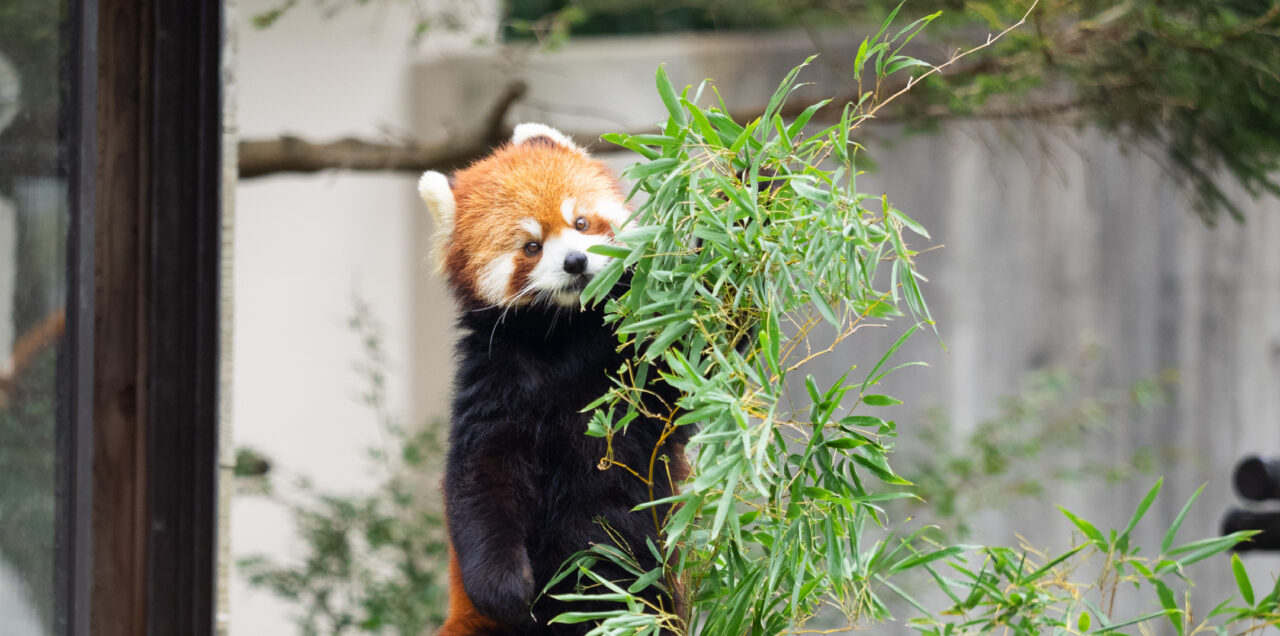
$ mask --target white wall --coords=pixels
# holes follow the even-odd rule
[[[414,317],[415,289],[435,287],[421,266],[420,211],[413,175],[324,174],[265,177],[240,183],[236,193],[234,292],[234,444],[264,450],[281,474],[307,474],[321,489],[349,491],[372,485],[363,450],[380,438],[374,419],[355,399],[360,383],[352,367],[361,355],[357,339],[346,325],[356,295],[368,302],[384,326],[391,367],[390,402],[407,424],[444,411],[447,386],[448,327],[451,311],[446,303],[425,320]],[[452,47],[471,46],[473,34],[432,34],[424,44],[411,45],[413,22],[403,3],[349,10],[326,20],[314,3],[304,1],[267,30],[255,29],[251,17],[281,4],[278,0],[239,0],[238,124],[243,138],[265,138],[287,133],[322,141],[350,135],[373,139],[407,132],[412,118],[408,79],[412,64]],[[298,554],[290,520],[276,507],[253,497],[238,497],[232,508],[232,554],[264,553],[285,557]],[[251,590],[236,576],[231,589],[232,634],[295,634],[286,606],[264,592]],[[474,29],[492,31],[493,21],[480,14]],[[436,359],[423,361],[413,354],[421,348]]]

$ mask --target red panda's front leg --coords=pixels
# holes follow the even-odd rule
[[[528,465],[518,449],[507,446],[461,444],[451,449],[444,485],[451,541],[466,594],[479,612],[502,623],[520,625],[531,621],[529,607],[535,592],[533,572],[526,547],[527,503],[530,480]]]

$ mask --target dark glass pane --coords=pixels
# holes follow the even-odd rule
[[[67,145],[68,114],[64,98],[69,85],[66,59],[69,48],[63,29],[67,3],[56,0],[0,1],[0,634],[7,636],[47,635],[53,632],[56,599],[55,566],[58,532],[57,426],[55,397],[58,389],[57,356],[62,345],[67,272],[68,184],[62,151]]]

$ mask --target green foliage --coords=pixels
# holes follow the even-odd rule
[[[680,504],[667,519],[654,519],[665,530],[671,569],[644,579],[682,587],[692,602],[689,615],[639,623],[634,602],[603,622],[596,633],[656,633],[657,623],[682,624],[704,634],[773,634],[803,626],[822,606],[837,608],[852,622],[885,619],[889,611],[872,589],[882,577],[955,552],[952,548],[923,555],[868,538],[868,530],[883,524],[880,503],[910,494],[876,491],[876,484],[907,485],[885,461],[896,434],[895,422],[853,410],[899,403],[877,391],[878,382],[893,370],[891,354],[930,317],[919,287],[910,244],[928,233],[886,199],[856,191],[858,146],[848,136],[875,107],[868,103],[847,106],[838,124],[809,134],[804,127],[822,102],[787,122],[778,113],[798,80],[799,67],[786,77],[760,118],[744,125],[731,120],[724,105],[698,106],[711,90],[676,91],[660,68],[656,87],[670,114],[661,134],[605,137],[647,157],[625,173],[648,197],[616,239],[623,245],[598,249],[617,258],[583,290],[586,302],[606,302],[607,319],[641,355],[619,371],[617,387],[597,401],[588,434],[611,439],[641,413],[645,379],[656,376],[683,392],[679,402],[647,416],[666,419],[667,431],[698,425],[691,444],[693,476],[671,500]],[[861,328],[904,314],[917,321],[876,364],[826,385],[805,373],[807,365]],[[912,64],[898,52],[927,22],[926,18],[894,33],[885,28],[864,46],[856,63],[881,76]],[[664,475],[660,457],[647,466],[619,467],[607,456],[601,465],[631,472],[648,483]],[[598,580],[584,585],[581,594],[608,600],[623,592]],[[603,300],[628,267],[633,272],[630,287],[620,298]]]
[[[603,302],[623,346],[632,345],[639,355],[619,369],[615,387],[587,408],[594,409],[587,434],[610,440],[641,414],[666,420],[667,431],[697,425],[690,447],[693,471],[666,518],[653,520],[665,533],[663,546],[645,546],[669,559],[656,571],[641,572],[625,551],[599,545],[567,562],[560,578],[574,576],[578,589],[562,599],[616,603],[615,612],[565,613],[558,622],[594,622],[593,635],[674,633],[759,636],[808,630],[821,612],[838,612],[848,629],[891,619],[887,590],[921,613],[910,625],[925,633],[1106,633],[1167,618],[1183,633],[1209,624],[1193,624],[1190,602],[1174,603],[1169,581],[1187,576],[1185,567],[1229,549],[1246,534],[1207,539],[1175,547],[1173,541],[1186,511],[1173,523],[1157,557],[1143,557],[1129,538],[1160,490],[1153,487],[1123,531],[1106,534],[1073,513],[1062,511],[1087,542],[1055,556],[1024,549],[932,544],[921,528],[904,537],[889,527],[884,502],[915,496],[887,462],[896,435],[896,423],[862,411],[900,403],[876,390],[881,380],[895,369],[892,356],[913,333],[931,323],[909,246],[929,234],[884,197],[871,197],[856,190],[858,147],[848,136],[884,105],[867,96],[846,107],[838,124],[812,133],[805,127],[821,102],[789,122],[778,115],[801,69],[788,74],[761,117],[740,125],[722,103],[703,108],[708,86],[677,90],[659,68],[656,89],[669,114],[660,134],[605,137],[645,157],[625,172],[648,197],[617,236],[620,245],[592,249],[617,259],[583,290],[584,302]],[[906,315],[916,322],[867,370],[852,367],[834,383],[820,384],[804,367],[865,326]],[[879,79],[919,64],[900,49],[927,21],[927,17],[890,36],[887,26],[864,43],[855,61]],[[1220,605],[1208,618],[1246,627],[1280,622],[1275,594],[1245,606]],[[894,582],[909,573],[929,573],[951,605],[932,611]],[[1116,619],[1115,590],[1122,583],[1154,591],[1159,610]],[[689,605],[682,615],[647,604],[635,594],[651,584],[683,590]],[[654,411],[642,397],[650,377],[681,390],[679,401]],[[649,483],[664,476],[663,459],[655,454],[648,466],[622,466],[606,454],[601,468],[626,471]],[[633,572],[635,583],[607,580],[591,570],[605,559]],[[1096,554],[1102,562],[1092,584],[1073,579]],[[627,291],[615,299],[607,294],[628,270],[633,274]],[[992,457],[1019,449],[994,446]]]
[[[1172,176],[1187,187],[1199,212],[1212,224],[1224,210],[1238,220],[1243,218],[1238,202],[1231,197],[1223,178],[1231,177],[1251,196],[1280,195],[1280,110],[1273,105],[1280,102],[1280,2],[1261,0],[1210,2],[1203,0],[1137,0],[1121,3],[1105,0],[1039,1],[1029,16],[1035,28],[1018,30],[953,73],[933,76],[895,115],[918,126],[954,116],[1050,118],[1096,125],[1152,150]],[[648,21],[623,18],[643,14],[665,16],[671,24],[653,24],[651,30],[760,28],[764,27],[857,25],[879,20],[900,5],[899,0],[857,0],[727,3],[716,0],[688,0],[676,11],[660,11],[653,0],[582,0],[547,3],[577,10],[575,33],[597,32],[619,22],[624,33]],[[975,29],[1000,29],[1019,20],[1033,4],[1028,0],[926,0],[900,4],[904,11],[920,15],[947,12],[932,36],[941,42],[971,42]]]
[[[274,25],[277,21],[298,4],[298,0],[285,0],[282,4],[252,16],[251,21],[255,28],[264,29]]]
[[[930,38],[951,48],[971,46],[975,31],[1001,29],[1027,15],[1035,28],[1018,30],[951,73],[932,76],[894,115],[918,127],[956,116],[992,118],[1038,118],[1095,124],[1152,151],[1172,176],[1187,187],[1200,214],[1212,224],[1224,210],[1238,220],[1243,218],[1238,202],[1232,199],[1223,178],[1234,179],[1250,196],[1280,195],[1280,110],[1273,105],[1280,103],[1280,3],[1273,0],[1134,0],[1119,3],[1108,0],[968,0],[855,0],[728,3],[712,0],[686,0],[676,13],[687,16],[680,25],[654,25],[655,30],[748,28],[874,24],[898,8],[917,17],[945,11]],[[653,0],[564,0],[548,4],[575,8],[579,33],[633,14],[666,15]],[[616,20],[631,25],[646,21]]]
[[[380,330],[366,304],[359,302],[349,325],[362,341],[364,359],[357,369],[365,385],[361,401],[371,409],[383,429],[386,446],[369,449],[369,459],[382,476],[378,487],[368,494],[340,495],[322,492],[304,478],[290,488],[278,489],[266,475],[271,463],[263,454],[245,448],[238,451],[236,471],[240,492],[265,496],[284,506],[294,519],[304,552],[301,563],[264,555],[252,555],[237,561],[250,586],[267,590],[297,607],[296,624],[305,635],[378,634],[418,636],[443,623],[447,602],[443,575],[447,561],[447,542],[443,513],[436,507],[432,458],[442,455],[441,426],[432,425],[413,432],[405,431],[388,411],[385,389],[386,363]]]
[[[962,435],[953,429],[950,419],[937,409],[915,427],[914,445],[905,452],[904,474],[915,484],[911,490],[921,499],[905,501],[897,510],[929,520],[961,539],[970,533],[969,520],[979,511],[1011,508],[1030,498],[1040,499],[1069,483],[1102,478],[1107,484],[1125,481],[1154,470],[1157,458],[1171,454],[1168,448],[1142,449],[1132,457],[1109,463],[1084,450],[1089,439],[1118,434],[1121,423],[1141,411],[1165,404],[1177,375],[1171,371],[1135,382],[1126,389],[1086,390],[1086,377],[1097,367],[1099,351],[1089,346],[1072,364],[1030,373],[1019,393],[999,399],[999,411]]]
[[[720,2],[688,1],[677,3],[660,0],[506,0],[505,35],[507,39],[524,39],[530,32],[519,27],[559,19],[564,20],[566,29],[576,35],[606,35],[773,28],[795,23],[797,13],[789,3],[772,0],[739,0],[735,2]]]
[[[931,79],[933,90],[923,92],[914,112],[922,116],[940,113],[927,105],[943,105],[947,114],[1069,115],[1076,121],[1092,123],[1153,149],[1168,171],[1191,191],[1198,210],[1211,223],[1223,210],[1240,220],[1243,212],[1228,193],[1222,177],[1231,176],[1251,195],[1280,195],[1280,112],[1274,105],[1280,102],[1280,4],[1271,0],[1232,0],[1218,3],[1201,0],[1136,0],[1122,3],[1100,0],[1042,2],[1031,15],[1035,28],[1016,32],[990,49],[982,60],[964,72]],[[953,24],[1007,24],[1028,10],[1025,0],[965,1]],[[1027,107],[1031,89],[1044,87],[1058,98],[1039,97]],[[1064,79],[1071,89],[1066,97],[1057,85]]]
[[[1153,556],[1141,556],[1139,547],[1131,543],[1132,533],[1159,494],[1162,484],[1158,481],[1143,499],[1122,531],[1101,532],[1095,525],[1065,509],[1060,510],[1084,541],[1064,552],[1050,556],[1028,548],[981,548],[967,561],[950,561],[945,569],[925,566],[952,603],[948,608],[910,620],[912,626],[924,634],[940,636],[944,634],[1008,632],[1016,634],[1112,634],[1140,628],[1145,634],[1165,621],[1179,634],[1206,633],[1249,633],[1280,624],[1280,580],[1267,596],[1255,599],[1247,574],[1237,555],[1232,555],[1232,566],[1241,595],[1240,604],[1231,598],[1207,611],[1193,604],[1189,588],[1179,603],[1172,586],[1188,581],[1188,566],[1221,554],[1251,535],[1244,532],[1174,545],[1179,526],[1204,487],[1195,492],[1166,532],[1160,551]],[[1148,596],[1153,610],[1131,616],[1115,617],[1117,592],[1125,586]]]
[[[1243,215],[1216,179],[1222,171],[1233,176],[1252,196],[1280,194],[1280,111],[1280,32],[1280,3],[1255,1],[1199,2],[1185,1],[1172,3],[1143,2],[1120,17],[1128,36],[1098,47],[1087,57],[1061,66],[1075,82],[1092,119],[1108,127],[1166,147],[1166,157],[1173,171],[1191,184],[1199,207],[1211,221],[1216,210],[1225,209],[1238,219]]]
[[[7,395],[8,404],[0,404],[0,466],[4,470],[0,480],[0,558],[14,566],[25,584],[28,598],[47,625],[52,625],[54,608],[54,574],[56,495],[56,418],[54,397],[56,393],[56,351],[51,350],[41,354],[17,379],[11,394]]]

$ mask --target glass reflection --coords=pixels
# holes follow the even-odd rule
[[[0,635],[39,636],[53,633],[57,482],[56,424],[57,354],[62,341],[66,270],[67,184],[59,157],[66,142],[62,96],[69,80],[61,60],[67,48],[62,29],[67,3],[54,0],[0,2]]]

